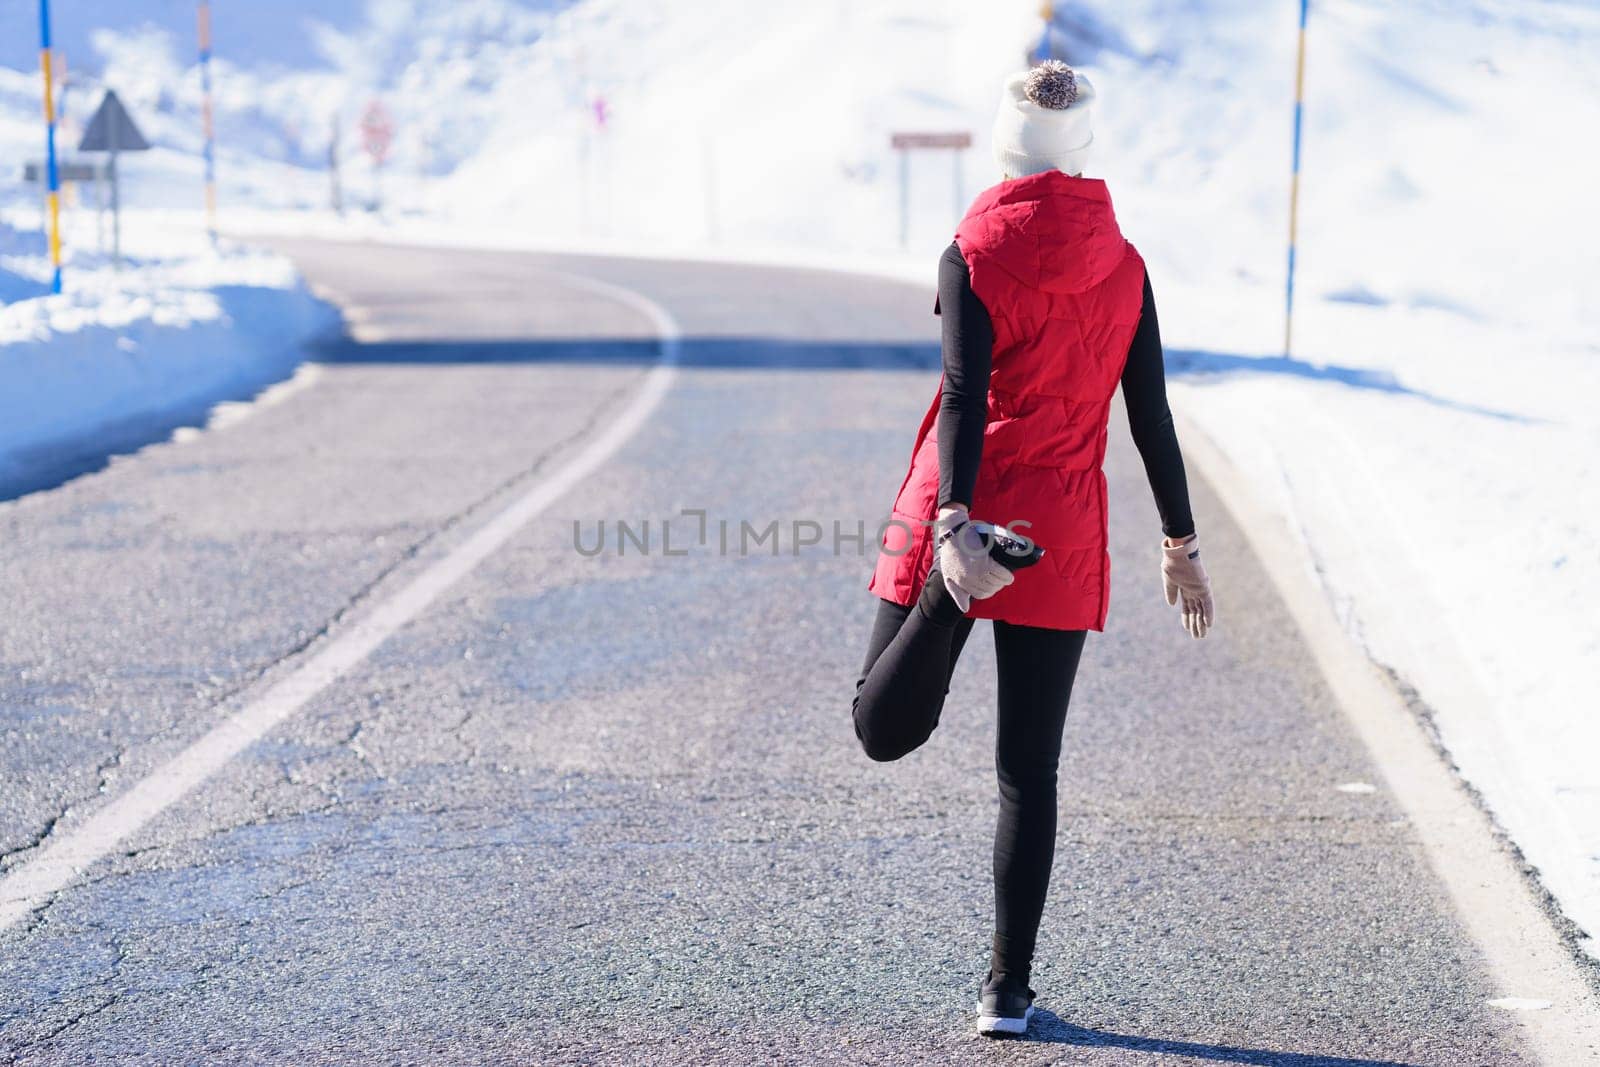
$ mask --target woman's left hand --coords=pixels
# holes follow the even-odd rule
[[[1181,599],[1183,624],[1187,632],[1196,639],[1205,637],[1214,619],[1214,601],[1208,576],[1203,565],[1200,561],[1196,535],[1191,535],[1175,544],[1168,540],[1163,541],[1162,574],[1166,598],[1169,605],[1177,605]]]

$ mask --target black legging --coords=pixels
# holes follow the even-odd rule
[[[1027,983],[1053,861],[1056,826],[1056,776],[1070,692],[1086,636],[1084,631],[1062,631],[997,622],[993,623],[998,675],[998,721],[996,757],[1000,804],[993,854],[996,919],[990,966],[996,977],[1011,975]],[[934,570],[914,608],[881,601],[854,703],[854,728],[868,756],[879,761],[896,760],[923,744],[937,725],[955,663],[974,623],[962,614]]]

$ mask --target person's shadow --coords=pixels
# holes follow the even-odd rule
[[[1036,1008],[1027,1040],[1090,1047],[1116,1048],[1226,1063],[1257,1065],[1261,1067],[1417,1067],[1400,1061],[1356,1058],[1309,1053],[1247,1048],[1157,1038],[1097,1030],[1071,1024],[1048,1010]]]

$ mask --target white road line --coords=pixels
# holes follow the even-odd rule
[[[1257,496],[1257,491],[1210,438],[1190,421],[1180,419],[1185,458],[1192,456],[1255,551],[1287,605],[1329,685],[1414,830],[1501,995],[1485,1002],[1494,1007],[1520,1011],[1521,1029],[1542,1065],[1561,1067],[1600,1063],[1600,1001],[1487,820],[1438,754],[1398,692],[1340,626],[1295,533]]]
[[[540,481],[387,600],[321,646],[306,651],[304,662],[240,710],[78,825],[53,835],[34,854],[0,878],[0,932],[14,925],[71,882],[83,870],[226,765],[234,757],[292,715],[426,609],[445,590],[488,558],[529,522],[600,467],[639,431],[663,399],[676,376],[682,332],[665,308],[632,291],[584,277],[563,275],[565,280],[638,311],[651,321],[661,345],[661,357],[627,407],[562,468]]]

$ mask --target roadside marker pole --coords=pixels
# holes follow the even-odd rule
[[[49,228],[49,247],[53,271],[52,292],[58,294],[62,292],[62,266],[59,207],[59,175],[56,151],[56,122],[52,63],[49,0],[40,0],[39,6],[41,30],[41,59],[44,93],[44,109],[47,131],[46,177],[47,187],[47,208]]]
[[[215,168],[215,136],[210,69],[211,51],[211,17],[209,0],[200,0],[197,12],[199,55],[203,95],[204,154],[205,174],[205,205],[208,235],[213,246],[217,243]]]
[[[954,219],[959,220],[965,216],[968,206],[965,200],[963,166],[964,159],[963,150],[957,149],[952,152],[953,167]]]
[[[1300,0],[1300,10],[1296,75],[1289,222],[1289,235],[1286,292],[1286,313],[1284,343],[1284,353],[1287,358],[1292,352],[1292,323],[1296,258],[1298,201],[1301,152],[1304,78],[1307,16],[1310,0]]]

